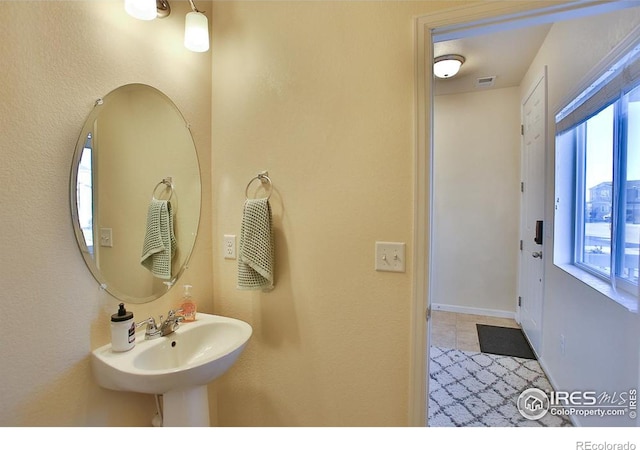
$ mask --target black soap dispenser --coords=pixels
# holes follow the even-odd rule
[[[133,318],[133,313],[125,310],[124,303],[120,303],[117,313],[111,316],[111,344],[113,352],[124,352],[132,349],[135,345],[135,324]]]

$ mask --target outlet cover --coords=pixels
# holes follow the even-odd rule
[[[403,272],[406,270],[405,251],[406,246],[405,243],[389,242],[376,242],[375,251],[375,270],[378,271]]]
[[[223,246],[224,259],[236,259],[236,235],[224,235]]]

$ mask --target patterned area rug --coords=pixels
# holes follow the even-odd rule
[[[527,388],[535,387],[549,392],[552,388],[537,360],[435,347],[431,347],[429,389],[430,393],[428,426],[435,427],[556,427],[572,426],[569,418],[547,414],[539,420],[530,420],[523,417],[519,412],[516,405],[517,398]]]

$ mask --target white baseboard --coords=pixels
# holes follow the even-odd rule
[[[458,313],[478,315],[505,318],[515,319],[515,312],[501,310],[497,310],[481,308],[466,307],[462,306],[450,305],[444,304],[432,303],[431,306],[432,311],[442,311]]]

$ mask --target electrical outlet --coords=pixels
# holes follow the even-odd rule
[[[223,247],[224,257],[226,259],[236,259],[236,235],[224,235]]]
[[[405,243],[387,242],[376,242],[375,253],[375,271],[405,272],[406,265],[405,258]]]

